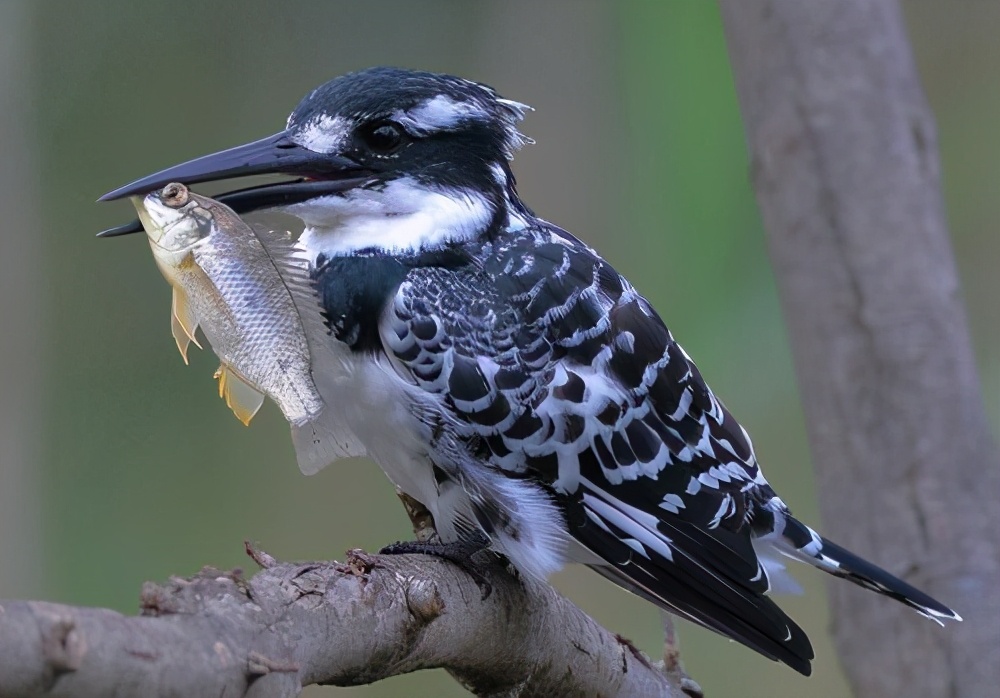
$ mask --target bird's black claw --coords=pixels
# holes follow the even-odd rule
[[[429,543],[417,541],[399,541],[386,546],[379,550],[380,555],[422,554],[440,558],[449,561],[461,569],[475,581],[481,592],[481,600],[487,600],[493,591],[492,585],[477,568],[471,557],[487,547],[478,540],[462,540],[448,543]]]

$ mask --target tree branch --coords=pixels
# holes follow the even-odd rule
[[[892,1],[861,0],[821,3],[774,0],[721,0],[723,18],[751,155],[751,169],[790,334],[828,533],[838,541],[913,582],[962,614],[967,622],[942,629],[880,598],[835,581],[831,583],[835,640],[857,695],[989,696],[1000,682],[1000,498],[1000,461],[985,416],[941,200],[935,127],[915,70],[898,5]]]
[[[345,563],[282,563],[248,546],[248,553],[266,567],[251,578],[207,568],[190,579],[173,579],[165,585],[146,584],[142,594],[142,616],[129,618],[110,610],[72,607],[42,602],[0,601],[0,696],[71,698],[187,696],[291,697],[307,684],[359,685],[426,668],[444,668],[478,696],[682,696],[679,681],[660,672],[632,644],[604,629],[546,584],[514,577],[495,560],[481,568],[494,589],[486,600],[471,577],[445,561],[421,555],[379,556],[351,550]]]

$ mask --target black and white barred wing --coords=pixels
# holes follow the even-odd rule
[[[453,269],[423,268],[411,270],[385,314],[382,335],[387,351],[422,389],[437,395],[453,416],[473,456],[510,476],[544,483],[558,504],[573,538],[606,563],[594,567],[605,576],[663,606],[807,673],[812,652],[807,637],[765,594],[770,583],[751,543],[748,512],[773,494],[762,478],[746,433],[709,390],[699,373],[650,306],[601,257],[561,230],[532,230],[492,244],[476,256],[476,264]]]

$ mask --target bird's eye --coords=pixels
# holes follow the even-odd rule
[[[360,130],[358,134],[361,140],[368,150],[378,155],[389,155],[397,151],[409,141],[407,135],[400,125],[387,121],[382,121],[370,125]]]

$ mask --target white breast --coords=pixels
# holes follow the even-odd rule
[[[312,474],[340,458],[368,455],[379,464],[393,483],[415,498],[429,506],[438,497],[428,456],[429,429],[415,416],[414,402],[433,398],[416,392],[416,388],[405,383],[385,361],[376,361],[370,354],[354,352],[326,335],[329,346],[325,351],[313,351],[313,371],[318,389],[327,406],[319,422],[292,431],[300,467],[307,474]]]

